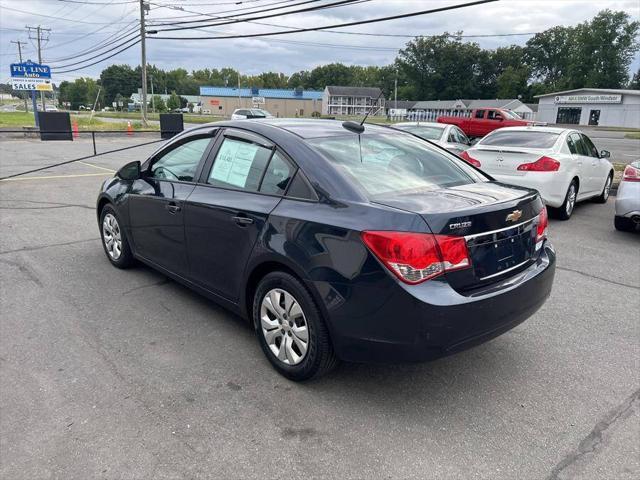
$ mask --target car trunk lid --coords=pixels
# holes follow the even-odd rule
[[[521,176],[526,174],[526,171],[519,171],[517,166],[527,163],[532,163],[543,156],[552,154],[550,149],[538,149],[515,147],[485,146],[481,147],[477,146],[472,149],[467,151],[467,154],[480,162],[482,170],[490,175],[496,175]]]
[[[374,202],[416,213],[421,216],[434,234],[460,236],[465,237],[471,261],[471,268],[447,273],[446,278],[453,287],[460,291],[467,291],[497,280],[505,274],[523,268],[532,262],[535,254],[538,215],[543,205],[537,193],[530,189],[505,185],[495,182],[486,182],[427,191],[415,191],[387,194],[375,198]]]

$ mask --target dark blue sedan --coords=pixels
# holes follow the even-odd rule
[[[443,149],[413,135],[380,126],[343,123],[337,121],[269,119],[208,124],[186,131],[172,139],[145,161],[129,163],[103,185],[96,207],[106,256],[115,267],[125,268],[139,260],[249,319],[268,360],[283,376],[301,381],[328,372],[340,360],[362,362],[419,361],[441,357],[494,338],[524,321],[544,303],[552,288],[556,255],[547,237],[547,213],[538,193],[533,190],[499,183]]]

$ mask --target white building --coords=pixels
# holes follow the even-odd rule
[[[640,90],[608,89],[583,88],[573,90],[554,92],[537,96],[539,99],[537,120],[554,124],[570,124],[610,126],[634,128],[640,128]]]
[[[371,109],[371,116],[380,115],[384,115],[385,98],[380,89],[376,87],[355,87],[333,86],[328,86],[324,88],[322,104],[322,113],[325,115],[344,115],[365,116]]]

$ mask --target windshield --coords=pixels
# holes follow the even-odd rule
[[[552,148],[560,135],[556,133],[531,130],[519,130],[511,131],[500,129],[493,132],[480,141],[477,145],[496,146],[505,146],[531,148]]]
[[[445,127],[424,126],[410,125],[394,125],[394,129],[395,128],[401,129],[407,131],[427,140],[440,140]]]
[[[385,193],[426,189],[431,190],[474,183],[486,179],[456,158],[417,138],[399,133],[393,134],[378,134],[350,135],[312,139],[308,142],[320,151],[335,165],[371,196]]]
[[[521,117],[516,113],[512,111],[508,110],[503,110],[502,112],[505,117],[509,119],[520,120],[522,120],[522,117]]]

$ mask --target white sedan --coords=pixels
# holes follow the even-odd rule
[[[462,158],[479,168],[501,182],[537,189],[545,202],[559,219],[568,219],[573,212],[576,202],[592,198],[603,203],[607,201],[614,173],[612,164],[607,160],[611,154],[605,150],[599,152],[589,137],[578,130],[545,127],[506,127],[491,132],[472,147],[461,154]]]
[[[262,109],[254,108],[248,108],[246,109],[237,109],[232,113],[231,118],[233,120],[249,119],[258,118],[274,118],[268,111]]]
[[[458,126],[446,124],[429,122],[403,122],[391,125],[391,127],[407,131],[419,137],[437,144],[457,155],[469,148],[471,142]]]

